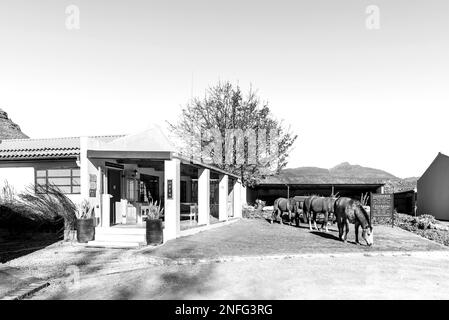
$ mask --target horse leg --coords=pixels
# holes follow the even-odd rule
[[[356,244],[360,244],[358,236],[359,232],[359,229],[360,225],[358,221],[356,221],[355,224],[355,240]]]
[[[281,225],[283,225],[282,212],[282,211],[279,207],[278,210],[277,219],[279,219]]]
[[[349,222],[347,218],[345,221],[345,228],[346,226],[344,237],[344,242],[346,242],[348,233],[349,231]]]
[[[342,241],[344,241],[343,238],[344,227],[342,222],[338,221],[337,222],[337,223],[339,231],[339,239]]]
[[[307,218],[309,225],[309,230],[312,231],[312,216],[311,212],[307,212]]]
[[[313,218],[314,228],[317,232],[318,230],[318,228],[316,223],[317,213],[318,212],[313,212]]]
[[[300,213],[298,210],[295,215],[295,221],[296,227],[299,227],[300,225],[299,217]]]
[[[321,229],[323,229],[323,225],[324,226],[326,234],[327,232],[328,234],[328,212],[325,212],[324,215],[324,219]]]

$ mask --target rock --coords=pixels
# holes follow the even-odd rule
[[[23,139],[30,138],[22,132],[19,126],[10,119],[9,119],[8,115],[4,110],[0,108],[0,140],[5,139]]]

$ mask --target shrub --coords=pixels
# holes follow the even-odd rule
[[[156,201],[157,202],[150,201],[148,205],[149,206],[148,219],[159,219],[162,214],[164,209],[162,208],[161,210],[161,205]]]
[[[412,232],[421,236],[428,239],[435,241],[444,245],[449,246],[449,231],[447,227],[439,223],[439,221],[435,219],[435,217],[431,215],[421,215],[416,217],[404,214],[394,213],[394,225],[408,231]],[[385,218],[378,218],[372,221],[376,224],[387,224],[391,225],[391,220],[390,216]]]
[[[76,214],[77,219],[91,219],[93,216],[94,218],[94,208],[91,204],[87,199],[85,199],[79,204],[77,209]]]

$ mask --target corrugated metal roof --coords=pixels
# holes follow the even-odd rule
[[[0,160],[16,160],[39,159],[66,158],[74,158],[80,154],[80,137],[67,137],[65,138],[31,139],[13,139],[0,141]],[[103,142],[109,142],[114,140],[123,136],[124,135],[110,135],[108,136],[93,136],[89,138],[97,139]]]

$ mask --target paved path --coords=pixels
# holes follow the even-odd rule
[[[348,236],[348,240],[346,244],[338,240],[338,233],[336,225],[332,226],[329,233],[311,231],[303,225],[299,228],[286,225],[270,224],[264,220],[243,220],[231,225],[222,227],[216,230],[201,233],[172,241],[157,249],[144,249],[140,252],[145,255],[175,259],[187,258],[192,259],[216,258],[226,256],[237,256],[282,255],[329,253],[350,253],[359,252],[366,253],[392,251],[402,251],[400,252],[443,250],[449,251],[446,247],[399,228],[387,226],[374,226],[374,246],[355,245],[355,235],[352,224]]]
[[[32,283],[37,280],[37,279],[29,274],[26,269],[14,268],[2,265],[0,268],[0,299],[4,296],[18,288],[26,286]]]

